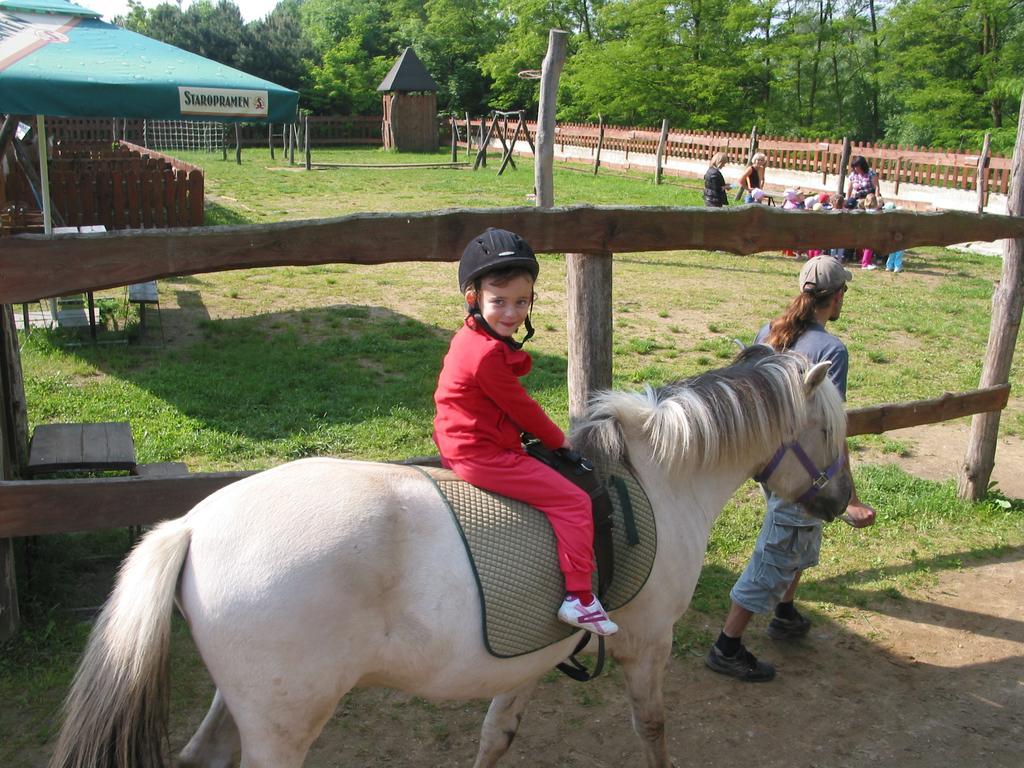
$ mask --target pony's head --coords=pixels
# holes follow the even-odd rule
[[[811,365],[805,357],[792,353],[778,353],[760,344],[742,350],[732,365],[655,389],[650,387],[639,393],[607,391],[594,395],[586,415],[574,429],[573,444],[580,451],[601,461],[624,458],[628,440],[644,440],[655,462],[666,472],[693,474],[725,461],[757,476],[772,491],[784,499],[800,503],[810,515],[831,521],[845,510],[853,488],[845,457],[846,416],[840,395],[827,376],[828,363]]]

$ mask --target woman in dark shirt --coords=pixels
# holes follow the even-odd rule
[[[704,176],[704,201],[706,206],[717,207],[728,205],[727,194],[727,186],[720,169],[726,164],[726,155],[722,152],[718,152],[711,159],[709,167]]]

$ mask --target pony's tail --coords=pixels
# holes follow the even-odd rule
[[[97,620],[64,706],[64,722],[49,768],[158,768],[165,765],[165,746],[168,742],[169,676],[169,655],[171,620],[177,582],[191,539],[191,529],[186,518],[165,522],[148,533],[123,564],[114,591]]]

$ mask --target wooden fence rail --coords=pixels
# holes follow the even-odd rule
[[[911,213],[906,211],[829,213],[748,206],[720,209],[574,206],[550,209],[524,208],[469,209],[408,213],[364,213],[329,219],[231,227],[147,231],[78,236],[17,235],[6,239],[0,253],[0,304],[27,302],[41,295],[54,295],[113,287],[176,275],[256,267],[337,263],[379,263],[417,261],[456,261],[466,241],[490,225],[518,232],[540,252],[571,253],[616,253],[689,249],[719,249],[741,254],[788,248],[869,247],[881,253],[918,246],[1024,237],[1024,218],[957,212]]]
[[[251,471],[221,473],[195,473],[173,478],[128,477],[14,481],[0,482],[0,538],[83,531],[154,523],[186,514],[197,503],[220,488],[255,473]],[[848,433],[852,435],[878,432],[955,418],[974,413],[1003,409],[1008,401],[1009,385],[966,393],[946,394],[937,399],[866,407],[848,411]]]

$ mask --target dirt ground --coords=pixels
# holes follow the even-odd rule
[[[763,768],[932,767],[941,765],[1019,768],[1024,756],[1024,549],[1000,560],[941,574],[937,584],[923,593],[855,611],[839,621],[817,613],[810,637],[797,643],[776,643],[764,636],[764,619],[756,619],[746,637],[752,649],[778,667],[779,677],[770,684],[746,684],[718,676],[703,668],[702,649],[684,650],[669,662],[665,687],[670,749],[678,767],[752,765]],[[311,766],[471,766],[485,703],[427,704],[394,693],[369,691],[349,696],[320,738],[307,764]],[[597,682],[581,686],[560,676],[541,685],[504,764],[548,768],[585,766],[596,768],[642,765],[642,759],[632,730],[620,673],[614,672]],[[909,472],[936,479],[954,476],[967,431],[959,425],[938,425],[891,434],[911,448],[912,457],[897,459]],[[1012,439],[999,446],[996,479],[1006,496],[1024,498],[1024,443]]]

